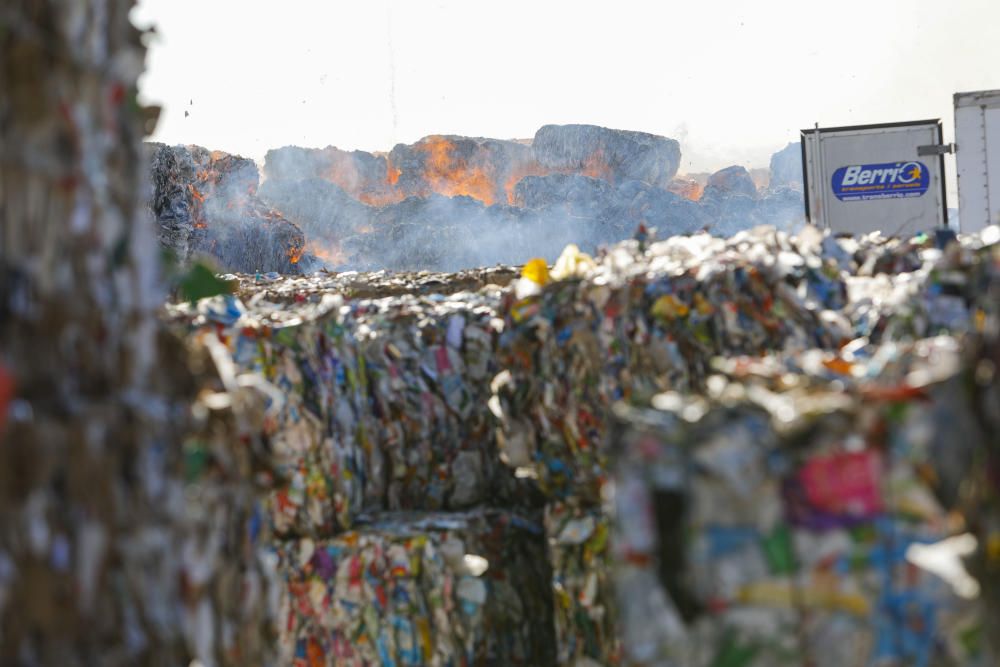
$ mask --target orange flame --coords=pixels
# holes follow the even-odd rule
[[[326,245],[314,240],[307,243],[304,249],[324,262],[324,263],[336,266],[343,263],[346,259],[343,253],[339,247],[335,245]]]
[[[358,193],[355,198],[368,205],[381,208],[390,204],[397,203],[405,199],[405,194],[397,190],[389,191],[367,192]]]
[[[323,178],[335,184],[356,199],[368,205],[380,207],[401,201],[405,198],[405,194],[394,188],[402,171],[397,168],[387,159],[387,168],[384,182],[369,182],[361,175],[350,154],[338,151],[331,154],[329,167],[321,174]]]
[[[427,153],[424,177],[433,192],[451,197],[462,195],[473,197],[488,205],[492,205],[495,201],[494,180],[482,168],[469,165],[466,161],[454,156],[455,144],[444,137],[435,135],[428,137],[417,144],[416,149]]]
[[[580,173],[591,178],[600,179],[613,182],[613,172],[604,155],[603,150],[597,149],[585,160]]]
[[[583,162],[571,167],[555,168],[546,167],[532,159],[505,168],[483,160],[488,159],[479,151],[473,159],[462,156],[454,141],[440,135],[430,135],[414,145],[413,149],[424,154],[422,174],[413,174],[400,185],[402,170],[392,162],[387,154],[375,154],[386,160],[385,178],[370,179],[364,175],[352,155],[335,149],[327,154],[321,177],[337,185],[354,198],[368,205],[380,207],[399,202],[410,195],[425,196],[434,193],[449,197],[469,196],[487,205],[492,205],[501,197],[505,196],[508,204],[515,204],[514,190],[518,182],[526,176],[543,176],[555,173],[577,174],[613,182],[614,171],[600,148],[595,150]]]
[[[396,185],[402,172],[399,168],[395,167],[390,160],[386,158],[387,169],[386,180],[389,185]]]
[[[675,179],[670,184],[667,189],[671,192],[692,201],[698,201],[702,197],[704,190],[704,185],[693,179]]]
[[[340,187],[352,196],[357,197],[360,192],[362,179],[349,155],[334,153],[330,165],[323,174],[323,178],[332,182]]]
[[[514,191],[518,182],[528,176],[545,176],[553,174],[578,174],[592,178],[613,182],[613,170],[607,162],[602,149],[597,149],[587,157],[579,168],[566,167],[560,168],[552,168],[546,167],[534,160],[515,166],[504,185],[508,203],[512,205],[516,203]]]

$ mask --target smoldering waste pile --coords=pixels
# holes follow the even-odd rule
[[[917,666],[925,656],[983,657],[983,619],[993,619],[952,591],[950,575],[903,565],[902,549],[973,530],[984,546],[996,541],[996,481],[985,476],[972,501],[946,490],[992,456],[988,429],[963,428],[964,456],[942,456],[941,417],[954,407],[958,424],[971,425],[972,397],[959,391],[918,390],[899,382],[950,382],[972,362],[936,363],[994,327],[996,247],[972,237],[941,252],[930,238],[838,240],[810,229],[795,237],[764,228],[723,240],[702,235],[620,243],[595,258],[568,247],[553,267],[529,261],[513,285],[446,294],[424,294],[429,275],[372,277],[395,296],[350,299],[332,292],[365,276],[241,277],[239,294],[170,307],[176,325],[224,345],[240,377],[259,377],[272,398],[261,428],[274,477],[262,512],[275,539],[281,603],[278,615],[284,664],[761,665],[819,655],[832,640],[859,639],[848,664],[872,664],[885,657]],[[649,438],[648,419],[621,428],[608,449],[612,404],[649,405],[680,414]],[[987,601],[998,563],[984,550],[977,576]],[[692,463],[677,471],[668,465],[682,448]],[[491,280],[485,272],[460,280],[476,285]],[[930,393],[944,408],[919,409]],[[954,330],[959,338],[923,339]]]
[[[275,271],[295,274],[304,249],[305,238],[300,228],[263,203],[257,196],[259,177],[257,167],[251,160],[195,146],[169,146],[152,143],[145,145],[151,159],[152,189],[149,202],[158,226],[161,245],[169,249],[181,263],[201,254],[211,256],[222,266],[235,271]]]
[[[252,161],[201,148],[152,145],[154,190],[151,200],[163,243],[182,259],[199,254],[211,254],[225,271],[311,272],[319,268],[454,271],[470,267],[522,263],[534,255],[554,260],[566,244],[575,243],[588,252],[629,237],[638,224],[658,227],[665,236],[707,229],[722,237],[765,222],[789,230],[800,223],[802,207],[801,183],[776,179],[774,188],[758,189],[744,167],[731,167],[711,176],[706,184],[676,178],[681,149],[675,140],[650,134],[582,125],[542,126],[531,140],[519,141],[436,135],[393,148],[389,153],[284,147],[267,152],[261,180]]]

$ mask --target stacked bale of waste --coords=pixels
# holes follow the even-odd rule
[[[349,300],[334,292],[354,290],[354,275],[240,277],[241,302],[230,297],[170,308],[176,320],[216,340],[248,386],[255,376],[272,399],[260,423],[275,481],[268,508],[283,585],[282,646],[295,660],[320,664],[432,663],[430,656],[463,656],[472,664],[643,664],[616,631],[619,612],[628,627],[633,610],[616,600],[608,568],[618,543],[611,531],[612,506],[632,492],[610,482],[607,442],[611,405],[620,400],[641,404],[669,390],[690,419],[725,374],[728,386],[758,385],[748,416],[728,437],[766,443],[782,436],[769,414],[788,415],[787,386],[849,385],[855,374],[881,376],[888,385],[863,395],[859,406],[898,405],[913,397],[890,382],[905,375],[895,357],[947,359],[952,352],[944,342],[910,348],[885,346],[887,333],[904,327],[867,328],[870,322],[891,317],[897,305],[941,296],[928,275],[964,274],[966,321],[988,323],[990,310],[977,300],[990,250],[971,238],[941,254],[932,240],[838,239],[810,230],[792,238],[770,229],[722,240],[700,235],[655,244],[643,239],[618,245],[595,259],[569,248],[550,271],[542,261],[529,262],[508,291],[427,295],[428,280],[446,294],[455,288],[445,276],[375,274],[368,289],[396,297]],[[747,635],[704,635],[725,649],[724,660],[772,659],[788,650],[784,638],[761,649],[761,633],[785,638],[787,614],[776,626]],[[858,610],[875,609],[856,596],[831,597],[825,589],[806,591],[807,603],[839,605],[834,629],[854,637]],[[918,472],[959,481],[967,459],[942,455],[944,440],[924,441]],[[921,490],[907,496],[907,510],[938,529],[939,508],[951,508],[945,484],[937,485],[935,506]],[[787,559],[786,536],[769,509],[766,536],[775,559]],[[814,422],[815,433],[837,434],[850,421],[840,407]],[[670,582],[683,614],[700,613],[701,593]],[[750,603],[769,603],[786,590],[768,583],[745,594]],[[657,551],[664,577],[687,571],[684,561]],[[882,276],[898,272],[889,283],[913,285],[887,301],[880,296]],[[511,277],[506,270],[454,276],[460,284]],[[548,552],[546,568],[525,569],[519,556],[493,556]],[[949,390],[923,418],[946,413],[962,391]],[[809,470],[839,471],[844,460],[824,454]],[[852,340],[857,332],[881,331],[883,348]],[[679,524],[666,522],[646,528],[680,541]],[[502,647],[491,638],[496,627],[512,628],[513,643]],[[673,514],[684,515],[683,498],[657,497]],[[992,513],[983,509],[975,526],[989,539]],[[905,434],[928,432],[924,423],[910,421]],[[818,616],[809,631],[828,631],[827,618]],[[638,566],[653,568],[649,553],[636,555]],[[483,530],[496,524],[495,542],[486,543]],[[795,410],[827,414],[807,401]],[[907,641],[927,643],[928,633],[914,632]],[[763,356],[777,349],[785,355],[767,362]],[[734,359],[721,372],[717,357]],[[493,568],[477,576],[483,558]],[[871,586],[868,569],[857,584]]]
[[[657,393],[668,390],[697,395],[706,391],[713,358],[761,354],[776,350],[836,349],[861,333],[887,338],[906,328],[892,320],[912,321],[903,306],[938,312],[925,332],[961,331],[982,316],[970,316],[969,305],[983,283],[977,268],[988,264],[976,255],[984,240],[969,238],[941,249],[932,237],[897,241],[873,237],[859,240],[839,239],[808,229],[793,238],[771,229],[742,233],[728,240],[699,235],[650,244],[644,240],[617,245],[596,260],[568,250],[549,274],[531,263],[504,302],[505,328],[499,351],[504,372],[494,381],[494,409],[501,422],[501,452],[521,477],[535,478],[550,501],[549,510],[563,521],[550,533],[555,563],[562,562],[563,546],[582,534],[603,542],[597,527],[607,524],[607,458],[604,450],[610,405],[619,400],[641,404]],[[595,575],[581,577],[568,606],[591,606],[587,612],[575,608],[557,619],[566,661],[593,636],[592,628],[577,623],[582,618],[606,620],[607,606],[592,594],[594,582],[601,582],[598,549],[587,550]],[[611,642],[589,657],[612,663],[617,653]],[[940,281],[962,286],[956,303],[939,304],[957,292],[940,289]],[[555,567],[556,599],[567,588]],[[560,538],[568,518],[578,527]],[[885,282],[893,298],[881,296]]]
[[[960,347],[952,337],[901,345],[857,347],[843,354],[816,351],[779,358],[730,360],[710,382],[706,398],[669,393],[654,397],[651,409],[623,408],[613,441],[616,509],[614,545],[616,585],[621,602],[625,665],[744,665],[995,664],[984,632],[979,583],[965,571],[960,558],[974,551],[976,540],[949,510],[949,489],[943,485],[941,457],[961,458],[984,449],[989,436],[973,413],[968,381],[960,374]]]
[[[645,247],[638,241],[619,243],[595,261],[571,249],[558,261],[550,279],[545,268],[520,280],[504,301],[505,330],[500,342],[501,364],[507,373],[496,382],[503,415],[505,452],[513,465],[530,467],[545,489],[558,496],[563,490],[597,497],[603,468],[595,452],[604,435],[604,417],[613,401],[638,399],[666,389],[697,390],[703,387],[711,359],[717,355],[759,353],[771,349],[829,347],[852,337],[849,323],[837,312],[847,302],[844,281],[830,259],[801,248],[802,239],[766,229],[721,240],[704,234],[674,238]]]
[[[271,620],[262,617],[266,569],[259,559],[252,517],[257,494],[245,431],[234,428],[234,403],[245,416],[258,406],[252,394],[231,394],[197,344],[186,345],[161,331],[156,316],[164,298],[154,228],[145,210],[142,138],[156,116],[135,105],[134,93],[144,57],[143,39],[128,18],[134,3],[47,0],[5,3],[0,58],[6,64],[0,106],[0,216],[3,220],[0,247],[0,665],[260,665],[272,659]]]
[[[614,572],[621,601],[625,664],[707,665],[712,664],[994,664],[997,654],[998,508],[996,404],[1000,250],[994,229],[939,250],[920,237],[903,243],[873,239],[844,242],[865,275],[852,278],[851,292],[867,297],[852,304],[859,330],[879,338],[877,345],[864,336],[833,352],[815,349],[774,356],[717,360],[703,396],[665,393],[652,398],[652,409],[620,407],[612,443],[615,495]],[[870,267],[884,262],[918,268],[890,293]],[[948,333],[937,338],[919,338],[926,333]]]
[[[275,487],[268,504],[269,525],[275,534],[283,585],[282,646],[314,664],[449,664],[554,664],[550,580],[540,516],[531,497],[498,457],[488,404],[490,379],[498,372],[495,353],[499,291],[353,300],[326,291],[320,275],[315,290],[304,289],[291,299],[268,301],[267,280],[247,306],[230,296],[170,308],[177,324],[216,338],[240,373],[257,374],[271,388],[271,403],[260,427],[269,448]]]
[[[538,537],[539,527],[509,512],[479,510],[470,512],[390,514],[328,539],[313,540],[309,538],[283,543],[278,550],[287,575],[288,592],[283,601],[283,664],[390,665],[553,665],[554,646],[544,620],[551,617],[550,599],[535,590],[551,577],[543,543]]]
[[[827,259],[803,248],[799,239],[771,230],[722,240],[703,235],[676,238],[647,246],[643,241],[623,242],[595,260],[570,249],[559,259],[550,276],[542,265],[530,265],[504,301],[505,327],[498,351],[504,371],[494,382],[493,406],[501,422],[501,452],[520,477],[535,479],[548,498],[552,548],[555,570],[557,621],[564,664],[584,658],[611,665],[618,659],[610,592],[604,580],[607,553],[605,492],[607,461],[604,449],[610,406],[617,400],[639,401],[665,389],[702,391],[712,357],[721,354],[759,353],[772,349],[834,346],[850,334],[850,326],[835,312],[845,304],[846,292],[841,277]]]

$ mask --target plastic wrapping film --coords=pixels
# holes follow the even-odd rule
[[[989,593],[965,569],[961,558],[976,551],[976,541],[960,514],[947,511],[957,503],[942,457],[966,473],[990,436],[973,409],[973,386],[954,337],[855,349],[852,357],[818,350],[806,354],[722,362],[705,398],[666,393],[654,397],[651,410],[621,406],[613,440],[616,514],[613,550],[625,665],[869,665],[996,664],[983,629],[982,603]]]
[[[357,528],[330,539],[303,538],[282,542],[277,551],[286,578],[282,601],[283,664],[299,666],[437,665],[443,667],[499,665],[555,665],[555,643],[549,587],[551,579],[542,528],[536,521],[495,509],[468,512],[388,514],[360,521]]]
[[[271,519],[278,536],[328,536],[352,526],[354,516],[361,511],[462,509],[487,503],[516,505],[529,497],[514,490],[523,487],[497,456],[493,422],[487,407],[490,380],[496,373],[495,338],[502,323],[494,316],[499,294],[495,289],[449,296],[401,296],[348,302],[330,292],[285,304],[251,298],[248,306],[229,296],[201,302],[197,308],[174,306],[174,317],[218,333],[239,368],[259,372],[277,389],[273,414],[264,424],[278,478],[270,507]]]

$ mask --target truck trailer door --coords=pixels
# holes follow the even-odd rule
[[[1000,90],[963,93],[954,95],[956,157],[959,194],[959,215],[961,231],[967,233],[979,231],[989,224],[1000,224]]]

